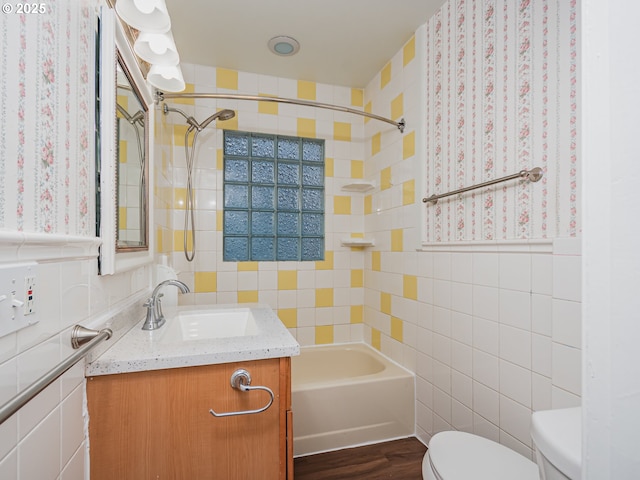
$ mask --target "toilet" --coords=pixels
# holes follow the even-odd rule
[[[480,436],[460,431],[447,431],[438,433],[432,437],[422,463],[422,474],[424,480],[514,480],[579,480],[581,472],[581,408],[574,408],[536,412],[533,414],[531,433],[536,450],[537,464],[509,448]]]

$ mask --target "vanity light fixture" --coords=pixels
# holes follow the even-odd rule
[[[295,39],[291,37],[287,36],[278,36],[271,38],[268,42],[268,46],[271,51],[276,54],[280,56],[290,56],[294,55],[299,51],[300,47],[299,42]]]
[[[171,32],[161,33],[153,33],[141,31],[134,44],[134,51],[143,60],[151,64],[177,65],[179,62],[179,55]]]
[[[138,30],[154,33],[164,33],[169,31],[171,27],[171,23],[167,8],[164,0],[117,0],[115,7],[116,12],[121,19],[132,27]]]
[[[179,65],[170,65],[152,64],[147,75],[147,81],[152,85],[162,91],[169,92],[180,92],[184,90],[186,85]]]

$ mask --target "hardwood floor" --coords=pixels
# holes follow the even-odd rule
[[[404,439],[348,449],[296,458],[294,462],[294,480],[378,480],[387,479],[410,480],[422,480],[421,463],[427,448],[413,436]]]

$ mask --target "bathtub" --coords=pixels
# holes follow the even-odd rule
[[[414,435],[414,375],[391,361],[369,346],[360,343],[350,344],[304,347],[299,356],[292,357],[292,399],[294,442],[294,456],[301,456]]]

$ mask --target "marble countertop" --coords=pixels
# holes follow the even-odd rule
[[[194,366],[283,357],[299,355],[301,347],[269,306],[257,304],[243,304],[241,305],[206,305],[165,308],[164,313],[167,323],[162,327],[153,331],[145,331],[141,329],[144,319],[137,323],[113,345],[86,367],[86,376],[94,376]],[[178,312],[205,310],[239,309],[250,308],[258,330],[256,335],[170,342],[163,340],[163,335]]]

